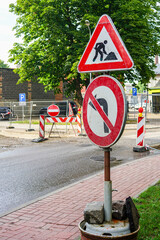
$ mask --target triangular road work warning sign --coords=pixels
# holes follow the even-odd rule
[[[71,104],[69,102],[69,117],[75,116],[74,115],[73,110]]]
[[[121,38],[110,17],[106,15],[102,15],[98,22],[98,23],[85,50],[79,63],[78,67],[78,71],[81,72],[99,72],[103,71],[124,70],[130,69],[132,68],[134,64],[132,59],[127,50]]]

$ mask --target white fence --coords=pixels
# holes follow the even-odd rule
[[[61,105],[60,106],[60,108],[63,116],[68,116],[69,103],[68,99],[67,101],[38,101],[22,102],[0,102],[0,107],[8,107],[11,109],[12,113],[11,118],[12,116],[12,120],[17,121],[21,121],[32,119],[38,119],[40,114],[40,113],[42,114],[43,110],[46,115],[46,109],[43,109],[53,104]],[[42,112],[40,112],[41,110]]]
[[[67,101],[36,101],[26,102],[26,104],[22,105],[18,102],[0,102],[0,107],[10,107],[12,111],[12,120],[16,121],[36,119],[39,119],[40,111],[43,108],[47,108],[49,105],[54,104],[61,104],[61,108],[63,109],[63,117],[68,116],[69,103],[68,99]],[[137,94],[137,96],[132,96],[131,94],[127,94],[126,97],[127,97],[128,109],[128,119],[137,119],[138,109],[142,106],[144,110],[144,114],[147,118],[152,119],[159,121],[160,115],[160,94]]]
[[[11,114],[9,114],[9,123],[8,121],[2,122],[5,124],[0,124],[1,125],[5,125],[10,128],[15,127],[19,121],[28,122],[27,125],[28,131],[33,130],[31,129],[36,127],[32,124],[32,120],[37,120],[39,123],[40,115],[44,114],[46,120],[48,106],[52,105],[53,104],[59,106],[60,113],[57,117],[64,119],[69,116],[69,105],[70,103],[74,114],[73,118],[76,119],[76,114],[78,109],[76,105],[75,105],[73,101],[65,100],[67,101],[32,101],[23,103],[15,102],[0,102],[0,107],[9,107],[11,110]],[[77,122],[72,124],[71,120],[69,123],[67,121],[60,124],[56,123],[55,124],[51,123],[50,122],[51,126],[47,126],[46,132],[47,131],[50,137],[52,131],[54,125],[54,135],[56,132],[59,136],[59,133],[67,133],[69,134],[71,132],[75,134],[75,136],[78,132],[77,127]],[[0,114],[0,120],[5,120],[4,115],[4,113]]]
[[[137,118],[138,110],[141,107],[143,107],[144,110],[143,115],[145,115],[146,118],[151,120],[153,119],[159,121],[160,115],[160,94],[137,94],[137,96],[133,96],[130,94],[128,94],[127,96],[126,94],[128,106],[128,119],[135,119]],[[156,122],[155,120],[154,122]]]

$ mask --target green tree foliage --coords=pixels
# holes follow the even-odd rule
[[[140,82],[139,81],[136,87],[137,87],[137,92],[139,93],[143,93],[144,91],[145,89],[146,91],[146,88],[144,84]]]
[[[30,79],[41,82],[45,85],[46,90],[54,89],[56,94],[61,79],[65,84],[66,95],[70,96],[72,92],[81,105],[82,99],[80,90],[83,85],[87,86],[89,82],[89,74],[79,74],[77,71],[77,65],[81,57],[89,38],[88,27],[84,24],[87,18],[90,22],[91,31],[93,31],[100,16],[107,13],[112,19],[135,63],[134,69],[122,72],[122,71],[109,73],[122,81],[126,79],[132,82],[138,80],[145,84],[154,76],[154,56],[159,53],[160,48],[158,44],[160,36],[159,11],[160,9],[155,0],[87,0],[85,1],[77,0],[17,0],[17,4],[10,4],[10,11],[17,15],[17,23],[15,27],[17,37],[23,36],[23,44],[15,43],[13,48],[10,52],[10,61],[21,66],[16,71],[20,76],[19,82],[29,81]]]
[[[3,60],[0,60],[0,68],[7,68],[10,67],[6,64],[5,64]]]

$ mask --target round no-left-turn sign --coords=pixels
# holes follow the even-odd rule
[[[123,88],[119,82],[119,81],[112,77],[103,75],[96,78],[92,81],[88,87],[84,98],[83,105],[83,121],[85,130],[88,136],[92,142],[101,147],[109,147],[114,144],[120,137],[123,131],[125,124],[127,112],[127,103],[125,95]]]

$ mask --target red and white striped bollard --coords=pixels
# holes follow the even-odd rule
[[[142,147],[144,146],[144,142],[145,126],[145,117],[142,116],[143,109],[141,106],[139,109],[139,112],[137,124],[137,134],[136,145],[138,146],[142,146]]]
[[[78,134],[81,134],[82,132],[81,119],[81,110],[79,107],[77,117],[77,130]]]
[[[39,132],[39,137],[41,138],[45,138],[45,116],[44,115],[40,115],[40,119]]]

